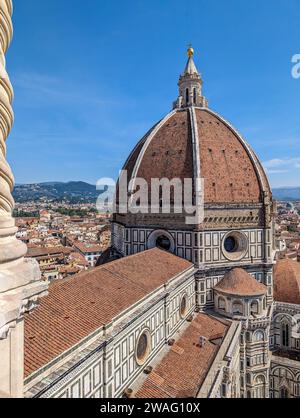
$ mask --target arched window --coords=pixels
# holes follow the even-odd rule
[[[254,337],[254,341],[257,342],[264,341],[265,337],[265,335],[263,331],[259,330],[255,332]]]
[[[289,347],[289,338],[290,333],[289,324],[287,322],[283,322],[281,326],[281,332],[282,346],[285,347]]]
[[[284,386],[280,388],[280,398],[289,398],[289,394],[288,389]]]
[[[262,375],[260,375],[256,377],[255,382],[256,387],[255,390],[256,398],[265,398],[265,377]]]
[[[195,105],[196,103],[196,88],[194,88],[193,91],[193,101]]]
[[[190,103],[189,102],[189,90],[187,87],[186,92],[186,104]]]
[[[242,315],[243,313],[243,306],[241,302],[239,301],[235,301],[234,300],[233,305],[232,313],[236,315]]]
[[[252,316],[254,313],[254,315],[259,313],[259,308],[258,301],[253,301],[251,304],[251,312]]]
[[[264,297],[263,300],[263,309],[266,309],[267,308],[267,304],[266,297]]]
[[[218,300],[218,309],[223,310],[225,311],[226,309],[226,303],[224,298],[223,297],[219,297]]]

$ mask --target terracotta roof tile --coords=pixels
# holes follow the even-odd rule
[[[267,290],[266,286],[260,283],[249,274],[245,270],[241,268],[235,268],[225,274],[224,278],[214,287],[215,290],[234,295],[245,296],[250,296],[261,295],[266,294]]]
[[[300,304],[300,263],[291,259],[285,258],[287,259],[282,259],[277,262],[274,269],[274,298],[276,301],[296,304]]]
[[[214,318],[205,314],[199,314],[184,332],[177,342],[177,344],[181,349],[179,353],[171,349],[167,353],[162,360],[154,370],[154,375],[150,374],[137,391],[136,398],[169,398],[192,397],[196,396],[218,351],[219,347],[209,341],[213,335],[220,334],[224,337],[228,329],[228,326]],[[203,347],[199,347],[199,338],[202,336],[208,339]]]
[[[172,179],[176,177],[181,179],[193,177],[193,166],[192,143],[191,138],[189,116],[187,111],[175,113],[158,131],[154,136],[146,150],[136,176],[144,178],[151,186],[151,178],[165,178]],[[131,158],[130,163],[130,167],[124,166],[128,170],[130,176],[132,172],[131,167],[133,162]],[[139,154],[136,152],[132,157],[138,158]],[[151,187],[149,187],[149,196],[151,193]],[[172,198],[172,190],[171,195]]]
[[[155,248],[132,256],[127,257],[79,274],[70,278],[50,283],[49,295],[41,300],[40,306],[30,315],[25,316],[25,376],[29,375],[68,349],[99,328],[108,323],[118,314],[140,300],[178,274],[192,267],[192,264],[185,260],[169,253]]]
[[[72,249],[68,247],[59,246],[57,247],[29,247],[28,250],[26,257],[35,257],[51,255],[58,254],[70,254],[72,251]]]
[[[199,138],[200,154],[201,175],[205,180],[205,203],[232,203],[259,202],[261,198],[259,181],[253,164],[247,152],[239,139],[227,125],[215,116],[201,109],[196,109]]]
[[[215,115],[210,113],[204,109],[196,108],[196,115],[199,138],[199,149],[201,177],[205,178],[204,189],[204,195],[205,203],[257,203],[262,201],[262,197],[260,181],[252,158],[256,158],[253,152],[251,157],[237,134],[231,128]],[[152,138],[143,155],[136,175],[145,179],[148,183],[150,192],[151,178],[166,178],[170,179],[177,178],[181,179],[194,177],[192,137],[191,132],[191,122],[188,109],[184,109],[176,112],[162,125]],[[140,156],[144,145],[152,130],[139,143],[123,168],[128,170],[128,182],[132,175],[134,165]],[[262,174],[262,181],[267,185],[268,181],[259,162],[257,162]]]
[[[88,243],[77,241],[76,241],[72,244],[83,253],[88,253],[93,252],[97,253],[103,251],[104,247],[103,245],[94,243]]]

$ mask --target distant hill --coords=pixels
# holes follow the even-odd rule
[[[72,202],[95,202],[100,193],[96,188],[96,186],[82,181],[73,181],[68,183],[58,182],[49,182],[33,184],[16,184],[13,195],[16,201],[20,203],[30,201],[34,201],[46,199],[48,200],[52,199],[57,201],[66,200]],[[300,200],[300,187],[285,187],[281,188],[273,188],[273,195],[276,200],[284,200],[289,201]]]
[[[290,201],[296,200],[300,201],[300,187],[283,187],[281,188],[274,188],[273,191],[273,195],[276,200]]]
[[[76,182],[70,182],[66,183],[58,182],[51,182],[35,184],[16,184],[13,194],[16,201],[20,203],[30,201],[34,201],[46,199],[49,200],[55,200],[59,201],[63,199],[72,202],[81,202],[79,201],[87,202],[92,201],[94,202],[100,193],[96,188],[96,186],[83,182],[80,181]]]

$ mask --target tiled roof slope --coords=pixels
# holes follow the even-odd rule
[[[76,344],[96,330],[109,322],[117,315],[131,306],[174,277],[193,266],[190,262],[164,251],[155,248],[144,252],[115,261],[111,263],[77,275],[71,278],[53,282],[50,286],[48,296],[42,299],[39,307],[30,315],[25,317],[25,373],[26,377],[43,366],[62,353]]]
[[[209,340],[216,338],[224,337],[228,329],[228,326],[214,318],[205,314],[198,314],[196,317],[176,343],[167,353],[159,364],[143,383],[134,396],[138,398],[184,398],[196,396],[206,376],[220,347]],[[206,337],[206,344],[201,348],[199,344],[200,337]]]
[[[236,135],[228,127],[224,122],[220,120],[214,115],[200,109],[196,109],[199,138],[201,175],[205,180],[205,203],[222,203],[222,202],[235,203],[248,202],[246,203],[259,202],[261,199],[261,189],[254,165],[246,150]]]
[[[276,301],[296,304],[300,304],[300,263],[296,261],[289,259],[282,259],[277,262],[274,271],[274,298]]]
[[[42,256],[59,254],[61,253],[66,254],[70,254],[72,251],[72,249],[68,247],[58,246],[60,247],[36,247],[28,248],[27,255],[25,256],[30,257],[37,257]]]
[[[177,112],[166,121],[155,134],[148,146],[143,156],[136,176],[146,180],[151,190],[151,178],[166,178],[170,179],[177,178],[181,179],[182,181],[186,178],[193,178],[193,155],[189,113],[185,111],[183,112]]]

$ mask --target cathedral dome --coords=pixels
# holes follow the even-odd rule
[[[151,178],[166,179],[204,178],[204,203],[253,204],[264,202],[265,195],[271,197],[270,189],[266,175],[256,155],[246,142],[232,126],[220,116],[208,108],[206,99],[202,95],[202,79],[193,61],[193,50],[189,49],[188,53],[189,57],[184,73],[180,76],[179,85],[179,97],[174,105],[174,109],[148,132],[137,145],[126,162],[124,168],[128,174],[128,181],[143,177],[151,188]]]
[[[289,259],[282,259],[277,262],[274,269],[274,298],[276,301],[296,304],[300,304],[300,264],[296,261]]]
[[[178,178],[182,180],[186,178],[204,178],[204,203],[263,203],[264,193],[271,194],[266,176],[258,159],[255,154],[237,132],[221,117],[207,108],[200,108],[188,107],[183,109],[175,109],[156,125],[150,131],[138,144],[123,167],[128,173],[128,181],[138,177],[145,179],[150,186],[152,178]]]
[[[265,230],[271,230],[273,209],[272,195],[266,175],[256,155],[246,142],[230,123],[209,108],[207,100],[202,94],[202,78],[193,60],[193,49],[189,47],[187,64],[179,79],[179,96],[173,104],[173,110],[151,128],[137,144],[124,165],[118,182],[112,224],[112,248],[122,254],[127,255],[157,246],[193,262],[197,265],[202,263],[253,262],[267,258],[272,259],[272,244]]]

